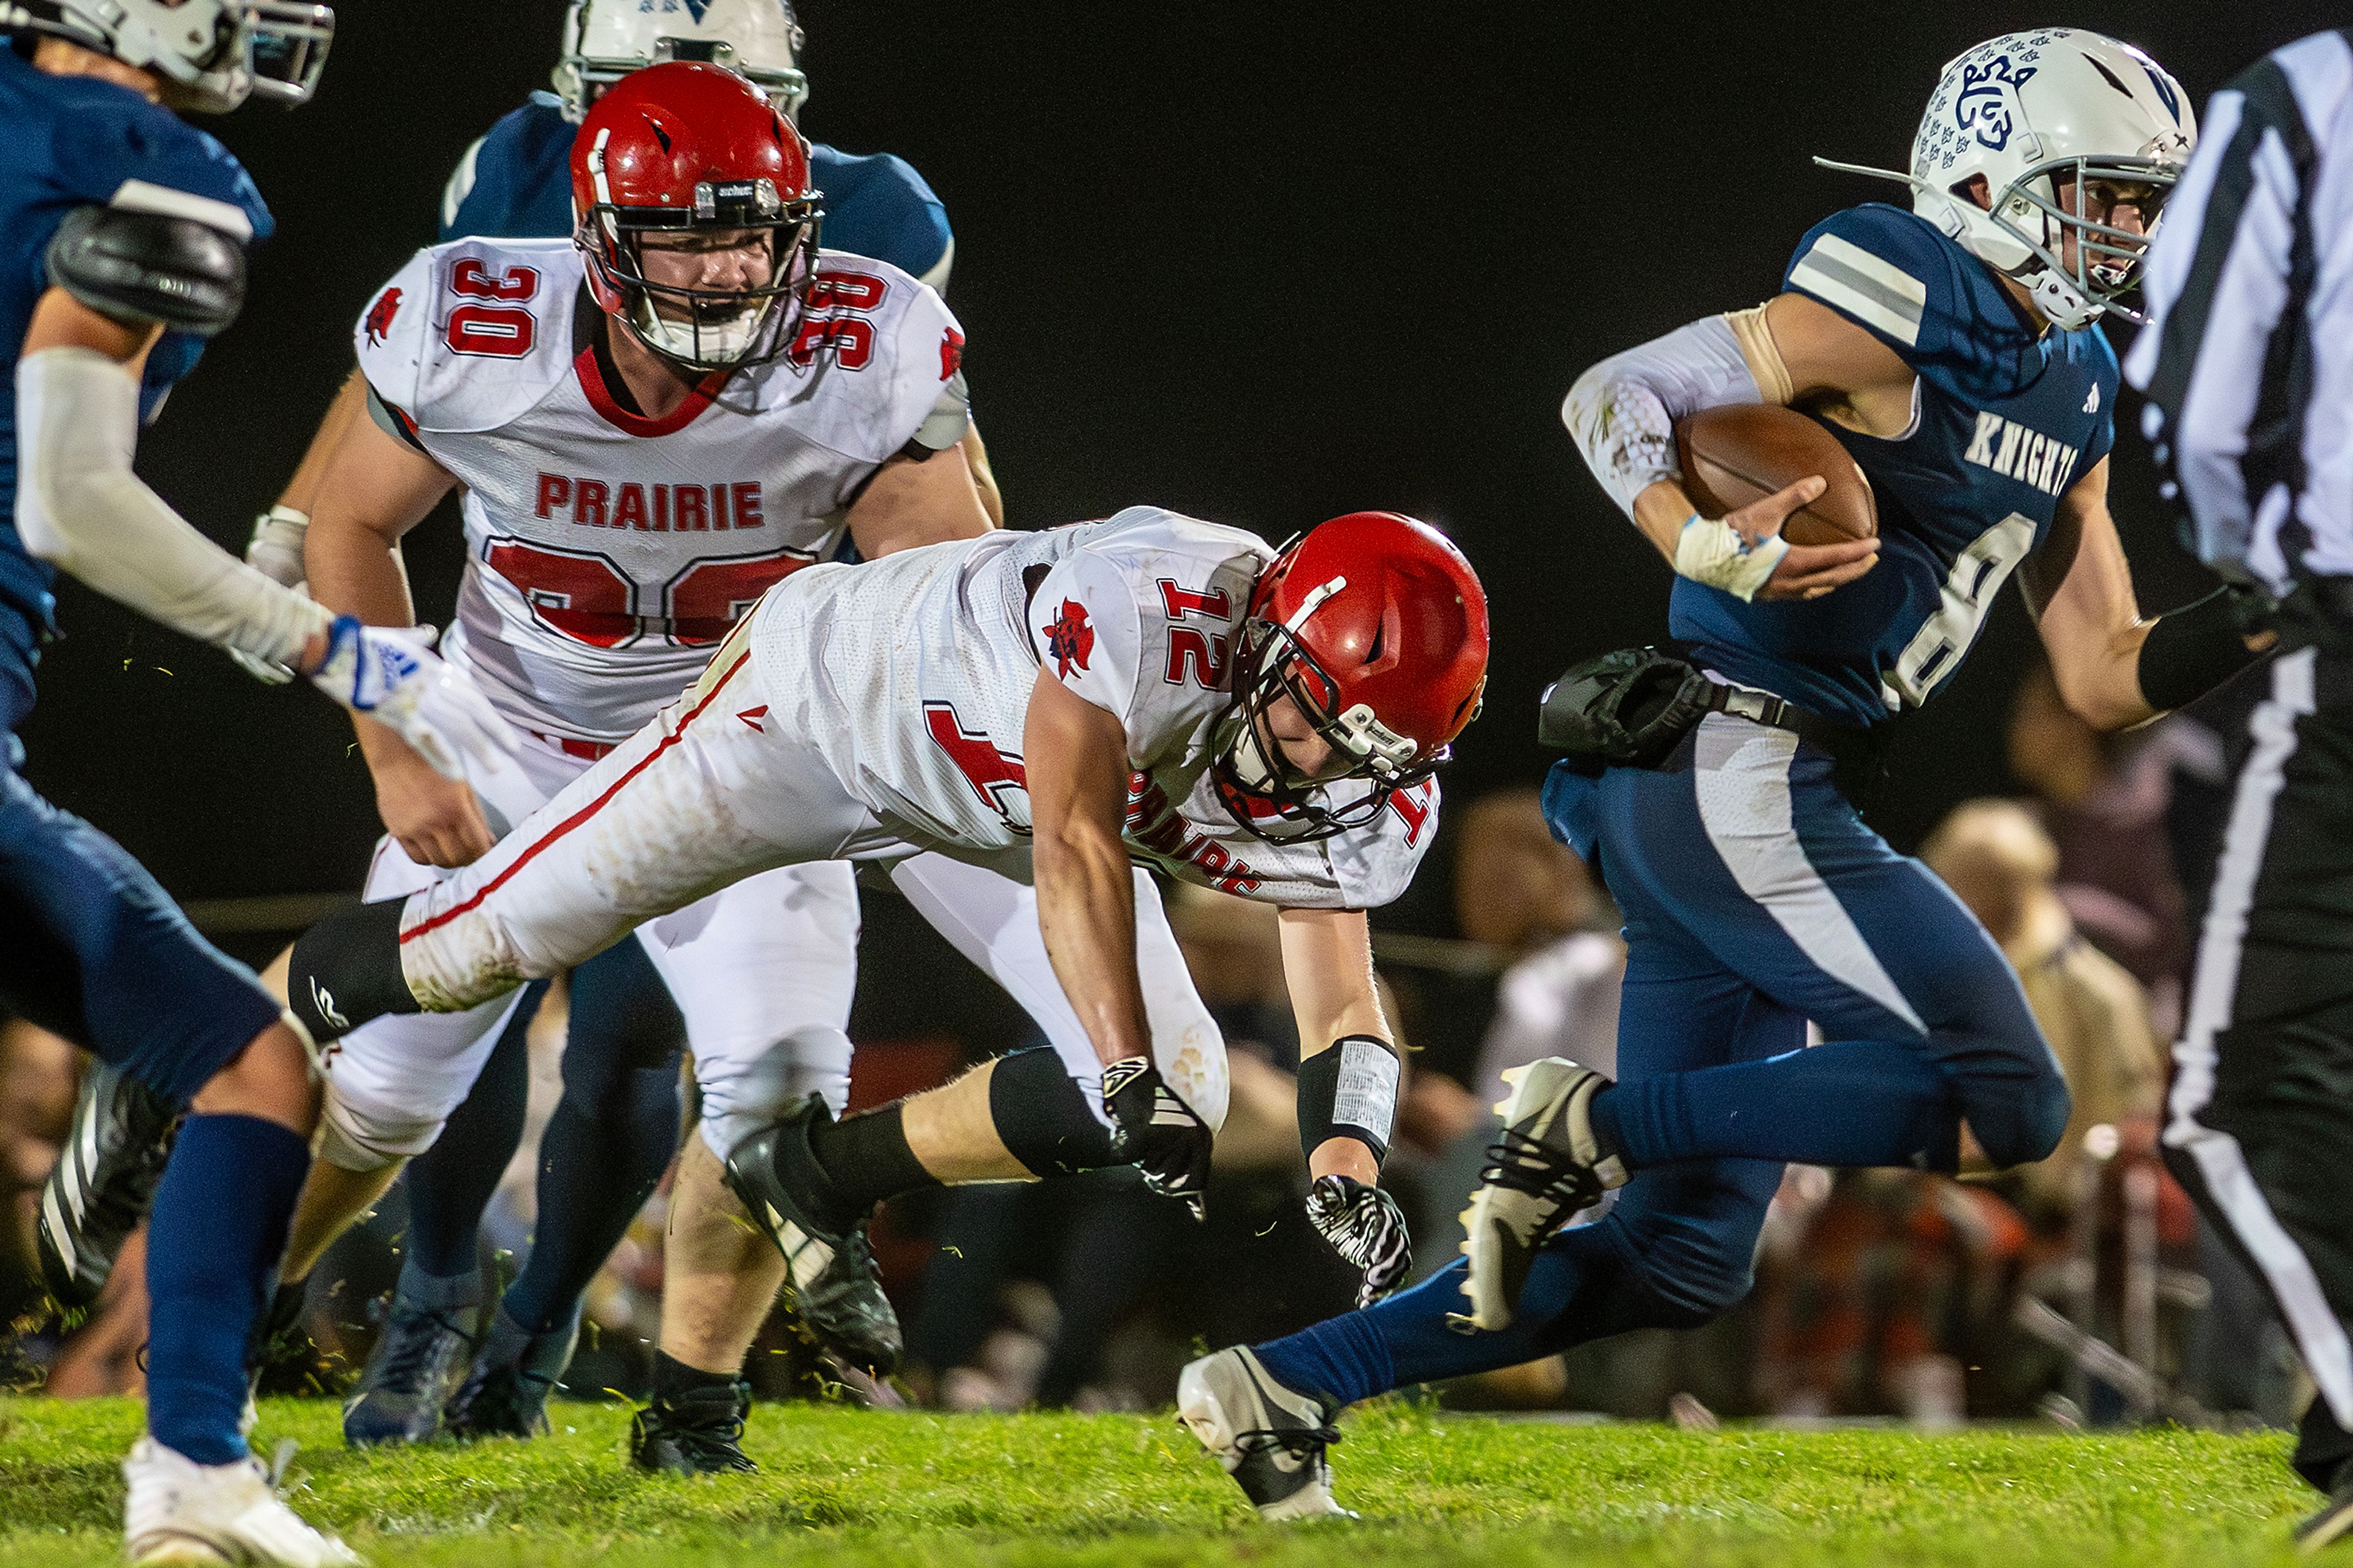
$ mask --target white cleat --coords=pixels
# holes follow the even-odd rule
[[[1191,1363],[1179,1376],[1177,1417],[1236,1481],[1264,1520],[1277,1521],[1322,1517],[1357,1517],[1332,1500],[1326,1448],[1340,1438],[1331,1424],[1333,1414],[1317,1398],[1282,1386],[1247,1348],[1235,1347]]]
[[[1471,1312],[1450,1319],[1455,1325],[1493,1331],[1507,1327],[1538,1248],[1561,1226],[1628,1178],[1621,1160],[1603,1156],[1588,1118],[1591,1097],[1611,1081],[1601,1074],[1562,1058],[1547,1058],[1503,1074],[1514,1091],[1495,1108],[1505,1122],[1498,1140],[1488,1151],[1481,1184],[1461,1217],[1467,1232],[1461,1251],[1471,1259],[1462,1291],[1471,1302]]]
[[[279,1497],[264,1467],[252,1458],[221,1466],[204,1466],[144,1436],[134,1446],[121,1466],[128,1486],[126,1536],[128,1556],[134,1564],[253,1564],[279,1568],[352,1568],[364,1561],[336,1538],[310,1527]]]

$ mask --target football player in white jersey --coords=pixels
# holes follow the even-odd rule
[[[942,544],[859,565],[818,564],[780,581],[675,704],[529,816],[479,861],[413,896],[333,917],[296,942],[289,979],[294,1011],[330,1037],[378,1015],[472,1009],[588,956],[629,931],[773,867],[828,858],[887,865],[921,910],[1040,1020],[1057,1050],[1018,1053],[898,1106],[837,1122],[813,1103],[728,1151],[731,1181],[801,1282],[830,1268],[844,1295],[880,1300],[866,1257],[841,1255],[873,1201],[909,1187],[1137,1163],[1152,1188],[1198,1208],[1212,1133],[1227,1106],[1225,1055],[1137,864],[1281,907],[1286,975],[1305,1044],[1299,1106],[1314,1223],[1379,1295],[1404,1275],[1408,1255],[1402,1217],[1375,1184],[1392,1124],[1399,1063],[1374,990],[1366,911],[1399,895],[1436,832],[1436,768],[1480,702],[1488,642],[1485,598],[1466,561],[1432,530],[1388,513],[1356,513],[1320,525],[1279,556],[1251,534],[1145,507],[1100,523]],[[927,861],[965,875],[910,879]]]
[[[671,700],[766,586],[813,562],[976,534],[989,528],[959,447],[966,424],[959,328],[935,293],[890,265],[816,248],[818,215],[802,142],[757,87],[718,66],[679,61],[633,74],[599,99],[575,143],[577,240],[461,240],[423,250],[375,297],[354,332],[371,416],[343,437],[323,475],[306,547],[310,584],[321,602],[375,622],[413,620],[397,542],[459,485],[469,555],[448,652],[526,737],[520,765],[442,785],[387,731],[360,732],[388,826],[367,878],[369,899],[403,897],[466,862]],[[810,1091],[842,1103],[859,910],[849,868],[825,866],[755,877],[639,937],[683,1011],[702,1089],[705,1134],[722,1150]],[[373,1199],[447,1117],[407,1116],[414,1079],[480,1071],[509,1009],[494,1004],[455,1017],[391,1020],[353,1036],[329,1060],[326,1152],[302,1212],[339,1221]],[[569,1295],[542,1321],[502,1308],[448,1415],[460,1433],[533,1435],[577,1324]],[[462,1336],[422,1339],[447,1361],[406,1428],[364,1401],[345,1415],[353,1442],[427,1436],[464,1365]],[[299,1283],[317,1259],[301,1220],[285,1275]],[[724,1214],[682,1220],[723,1232],[728,1257],[744,1249]],[[774,1266],[744,1287],[774,1299]],[[842,1348],[885,1361],[888,1342]]]

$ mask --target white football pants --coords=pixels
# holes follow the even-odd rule
[[[888,863],[892,882],[948,941],[1028,1009],[1101,1118],[1100,1063],[1044,952],[1026,849],[964,860],[914,850],[850,797],[813,747],[796,743],[755,709],[745,639],[730,639],[710,670],[674,705],[603,760],[584,765],[548,746],[531,751],[521,768],[477,783],[478,793],[516,825],[480,861],[453,873],[417,867],[387,840],[370,879],[369,898],[414,895],[403,922],[402,969],[418,999],[448,1011],[376,1019],[330,1048],[327,1158],[358,1170],[427,1148],[479,1073],[522,980],[560,973],[635,930],[682,1008],[705,1105],[702,1136],[718,1155],[812,1089],[839,1109],[848,1088],[846,1021],[854,984],[858,914],[851,859]],[[1149,876],[1134,874],[1139,965],[1159,1071],[1213,1128],[1221,1124],[1229,1095],[1222,1037],[1195,989]]]

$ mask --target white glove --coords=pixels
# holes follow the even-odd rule
[[[389,726],[444,776],[463,781],[470,763],[480,770],[494,770],[512,757],[519,739],[466,673],[431,652],[431,629],[369,626],[346,615],[336,619],[330,629],[328,653],[311,681],[339,704]]]
[[[307,597],[304,544],[309,520],[308,514],[279,504],[258,517],[243,558],[248,563],[282,585]],[[290,681],[296,672],[285,666],[231,647],[228,654],[246,672],[266,684],[281,685]]]
[[[1747,603],[1762,589],[1789,549],[1788,543],[1778,532],[1751,545],[1727,522],[1694,516],[1685,522],[1677,542],[1672,568],[1678,574],[1730,594]]]

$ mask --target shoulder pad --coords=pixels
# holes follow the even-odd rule
[[[423,434],[497,429],[537,403],[568,371],[572,359],[568,323],[580,274],[577,254],[568,241],[466,239],[422,249],[375,296],[353,329],[353,343],[361,371],[381,401],[405,414]]]
[[[806,409],[804,437],[853,459],[880,464],[898,453],[928,426],[935,438],[950,421],[940,409],[943,396],[961,409],[963,331],[936,293],[888,262],[829,250],[822,252],[806,314],[786,353],[776,362],[768,398],[794,402]],[[944,445],[962,437],[960,425]]]
[[[153,323],[205,338],[225,330],[237,316],[246,292],[246,256],[241,243],[220,228],[188,216],[122,206],[82,206],[69,214],[50,243],[46,259],[49,279],[91,310],[121,322]]]
[[[244,239],[267,239],[274,222],[249,173],[217,138],[162,108],[133,100],[124,113],[78,120],[72,135],[57,139],[58,177],[71,196],[83,202],[158,211],[196,218]]]
[[[1950,315],[1953,264],[1941,235],[1924,220],[1888,205],[1873,204],[1833,215],[1809,232],[1801,241],[1784,277],[1784,289],[1813,297],[1874,332],[1908,356],[1924,349],[1924,331],[1934,334],[1931,311]]]
[[[953,237],[944,205],[913,167],[892,154],[851,155],[820,143],[810,147],[811,179],[825,195],[825,237],[828,247],[887,261],[937,289],[944,287],[953,251]]]

